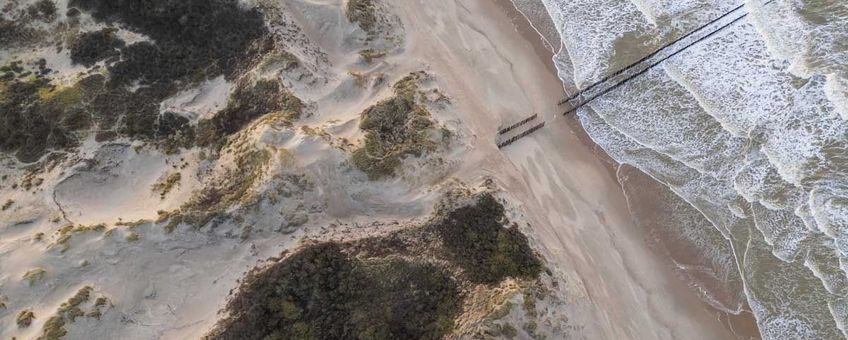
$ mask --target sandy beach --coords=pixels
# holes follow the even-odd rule
[[[459,74],[451,85],[465,87],[470,105],[460,110],[469,113],[467,121],[477,136],[480,161],[468,163],[498,178],[509,192],[522,202],[535,233],[534,237],[565,277],[573,295],[574,310],[570,317],[584,327],[586,338],[664,338],[731,339],[735,337],[703,303],[674,275],[665,262],[647,248],[646,238],[633,223],[619,185],[609,172],[603,156],[597,153],[572,118],[558,115],[557,102],[564,96],[559,80],[550,70],[550,55],[540,55],[544,49],[525,25],[503,25],[516,21],[517,13],[504,11],[508,4],[504,2],[497,4],[480,1],[458,1],[445,4],[430,2],[437,8],[456,8],[460,14],[466,7],[479,14],[472,19],[458,15],[458,32],[462,32],[462,22],[467,20],[485,34],[482,40],[492,42],[486,54],[500,57],[486,63],[485,77],[473,75],[479,67],[462,61],[481,58],[474,53],[466,53],[454,63],[445,62],[443,74]],[[545,129],[500,151],[485,142],[493,140],[498,123],[517,121],[529,112],[538,112],[547,118]],[[499,93],[482,92],[484,79],[504,87]],[[448,45],[445,50],[462,51],[461,47]],[[470,45],[465,51],[480,51]],[[456,41],[445,37],[438,42]],[[500,121],[491,120],[492,114],[496,114]]]
[[[219,160],[210,160],[202,147],[183,148],[180,154],[167,154],[148,143],[122,139],[104,143],[91,136],[48,169],[39,170],[36,189],[0,186],[1,201],[15,201],[0,212],[0,310],[0,338],[36,338],[49,322],[50,316],[76,293],[92,285],[90,293],[110,302],[85,302],[103,315],[65,324],[66,338],[175,339],[200,338],[214,327],[246,272],[267,259],[281,257],[309,240],[365,238],[372,230],[425,221],[453,181],[474,184],[492,180],[549,271],[544,282],[561,303],[547,310],[560,324],[548,327],[554,338],[595,339],[738,339],[725,315],[705,304],[675,273],[662,254],[652,249],[645,231],[635,224],[617,176],[619,169],[588,137],[574,116],[563,117],[557,103],[566,96],[552,61],[553,51],[508,0],[400,0],[388,2],[387,9],[398,18],[384,22],[393,34],[372,40],[345,18],[343,0],[296,0],[281,4],[272,22],[289,24],[276,31],[290,47],[282,63],[256,66],[248,74],[279,79],[286,89],[303,100],[303,117],[290,121],[269,114],[232,135]],[[456,139],[432,162],[425,157],[405,159],[397,177],[375,180],[350,168],[350,151],[363,144],[366,133],[360,129],[361,113],[392,95],[392,85],[422,70],[421,86],[437,98],[428,103],[434,119]],[[258,177],[242,191],[251,193],[214,212],[238,217],[226,220],[216,214],[199,227],[169,222],[167,211],[185,209],[194,194],[222,179]],[[221,76],[168,98],[161,107],[187,112],[193,123],[226,105],[219,99],[238,85]],[[537,113],[546,128],[501,150],[495,144],[498,129]],[[268,165],[258,170],[239,156],[252,147],[270,150]],[[1,174],[16,181],[29,171],[24,164],[6,156]],[[294,177],[310,180],[281,199],[267,193],[290,188],[276,183]],[[24,328],[19,321],[22,310],[35,314]],[[279,74],[267,75],[270,65],[280,68]],[[377,57],[372,61],[361,52],[366,48]],[[498,288],[520,285],[506,280]],[[743,319],[735,327],[748,327]]]

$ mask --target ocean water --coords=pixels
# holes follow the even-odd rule
[[[749,15],[581,108],[576,114],[589,134],[616,161],[643,172],[667,188],[670,194],[654,197],[661,210],[643,223],[677,226],[652,230],[677,244],[686,244],[686,251],[669,249],[679,266],[707,303],[732,314],[748,309],[755,317],[763,339],[839,339],[848,336],[848,170],[848,0],[541,0],[561,37],[562,49],[554,58],[566,88],[584,88],[740,5]],[[638,176],[619,176],[626,194]],[[632,204],[630,209],[648,214],[647,208]],[[687,257],[699,259],[681,263]]]

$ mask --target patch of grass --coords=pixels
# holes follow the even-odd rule
[[[305,104],[282,85],[278,79],[262,79],[251,85],[243,85],[238,87],[231,96],[227,106],[212,118],[198,123],[197,145],[206,146],[221,142],[222,138],[235,133],[254,120],[264,115],[275,112],[282,112],[285,118],[291,120],[298,120],[304,112]]]
[[[365,261],[349,257],[337,243],[323,243],[309,246],[268,268],[251,272],[244,280],[238,292],[227,305],[229,316],[221,321],[206,338],[213,339],[439,339],[453,327],[453,319],[459,312],[460,295],[457,286],[445,271],[432,265],[415,263],[400,259]]]
[[[456,285],[444,270],[433,265],[417,263],[399,259],[388,259],[369,262],[356,268],[364,279],[358,282],[356,299],[358,307],[353,310],[351,316],[360,338],[368,338],[377,339],[381,338],[428,339],[440,338],[452,329],[455,317],[459,312],[460,299]]]
[[[61,252],[66,252],[69,248],[68,242],[75,234],[93,232],[101,232],[106,231],[106,225],[102,223],[94,225],[76,225],[70,224],[63,227],[57,230],[57,240],[49,247],[58,246],[62,246]]]
[[[421,73],[414,73],[397,82],[394,86],[394,96],[378,103],[362,112],[361,116],[360,129],[366,132],[363,146],[353,151],[351,158],[353,165],[367,174],[370,178],[375,180],[394,175],[396,170],[401,164],[404,158],[410,156],[421,156],[426,153],[435,151],[439,144],[430,138],[430,133],[435,124],[426,108],[419,103],[418,83]]]
[[[444,218],[433,225],[452,257],[463,269],[472,281],[489,284],[497,283],[507,277],[524,278],[537,278],[542,269],[542,265],[531,249],[525,236],[518,230],[517,226],[504,227],[506,220],[503,206],[489,193],[480,196],[474,205],[459,208],[448,213]]]
[[[164,199],[171,190],[177,185],[179,185],[181,178],[181,173],[177,172],[169,175],[167,177],[164,181],[158,182],[152,186],[152,190],[160,195],[160,199]]]
[[[365,31],[369,33],[373,33],[376,27],[378,18],[377,19],[376,6],[373,0],[349,0],[347,5],[346,12],[345,11],[347,17],[352,23],[356,23]]]
[[[102,315],[102,310],[103,308],[111,306],[109,299],[103,296],[99,296],[95,301],[92,310],[88,312],[85,316],[99,320]]]
[[[49,82],[45,79],[35,79],[27,81],[12,80],[4,84],[0,93],[0,151],[14,153],[17,158],[23,162],[33,162],[42,156],[48,148],[55,148],[62,149],[74,145],[74,141],[67,130],[62,128],[59,123],[64,116],[65,108],[53,105],[49,102],[39,100],[38,93],[49,86]]]
[[[359,53],[360,57],[367,63],[371,63],[373,61],[377,59],[380,59],[386,56],[386,52],[384,51],[380,51],[372,49],[364,49],[366,50],[361,50]]]
[[[43,178],[36,177],[36,172],[31,172],[26,174],[22,180],[19,186],[28,191],[34,187],[40,186],[43,182]]]
[[[524,292],[523,299],[523,307],[525,311],[528,315],[532,317],[536,317],[538,312],[537,313],[536,306],[537,298],[532,291],[529,290]]]
[[[136,80],[140,81],[142,86],[156,84],[163,85],[178,81],[191,81],[201,78],[233,73],[241,62],[252,55],[254,43],[268,35],[261,12],[241,6],[237,0],[188,0],[184,1],[164,0],[70,0],[69,5],[91,13],[95,19],[107,23],[118,23],[136,32],[150,37],[156,43],[140,42],[127,46],[122,52],[122,61],[109,69],[116,82],[123,84]]]
[[[538,326],[535,320],[530,320],[524,324],[523,328],[530,336],[535,338],[536,336],[536,331]]]
[[[355,83],[357,87],[364,88],[367,84],[367,80],[366,76],[359,72],[352,71],[348,71],[349,75],[354,78]]]
[[[213,220],[220,217],[225,210],[238,203],[245,204],[253,197],[250,190],[264,175],[264,169],[271,159],[271,151],[264,149],[251,149],[246,151],[239,152],[235,159],[235,167],[226,170],[226,174],[218,181],[206,185],[177,211],[167,212],[160,212],[159,222],[169,221],[165,228],[169,232],[173,231],[180,223],[187,223],[199,228]]]
[[[167,211],[161,210],[156,212],[158,216],[155,223],[161,223],[168,222],[165,226],[166,233],[170,233],[174,231],[181,222],[182,224],[182,216],[179,210]]]
[[[46,270],[42,268],[34,268],[27,271],[23,276],[23,280],[27,281],[30,286],[34,286],[36,282],[42,280],[46,273]]]
[[[93,289],[91,286],[85,286],[80,289],[70,298],[65,302],[63,302],[57,310],[56,314],[52,316],[47,320],[42,328],[42,333],[38,340],[58,340],[63,338],[68,333],[64,326],[68,323],[73,323],[79,317],[85,316],[85,312],[81,309],[81,305],[90,300]]]
[[[60,312],[65,312],[73,308],[78,308],[78,306],[86,302],[90,299],[91,294],[94,288],[90,286],[85,286],[80,289],[70,298],[65,302],[63,302],[58,310]]]
[[[267,55],[266,55],[260,64],[258,69],[268,71],[276,69],[288,70],[292,70],[300,65],[300,60],[294,55],[289,52],[285,51],[276,51]]]
[[[35,317],[34,313],[30,310],[22,310],[17,314],[16,319],[16,323],[19,328],[26,328],[30,326],[35,318]]]
[[[146,219],[138,219],[140,220],[124,222],[126,221],[120,221],[115,224],[117,226],[125,226],[131,229],[134,228],[150,223],[151,223],[151,221]]]

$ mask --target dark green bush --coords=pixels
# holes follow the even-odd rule
[[[247,275],[237,293],[227,305],[228,316],[207,337],[211,339],[439,339],[452,328],[454,318],[459,311],[460,296],[456,285],[445,271],[432,265],[414,263],[400,259],[362,260],[350,258],[338,243],[323,243],[307,247],[266,269],[252,272]]]
[[[473,281],[487,284],[496,283],[507,277],[526,278],[536,278],[543,267],[531,249],[525,236],[514,226],[504,228],[505,219],[503,206],[490,194],[482,194],[474,205],[463,207],[450,212],[440,221],[434,224],[434,226],[452,257],[463,269]]]
[[[87,115],[79,111],[79,102],[86,94],[82,89],[75,87],[57,89],[49,84],[48,79],[38,78],[33,80],[25,81],[14,80],[8,81],[0,81],[0,151],[12,153],[22,162],[32,162],[38,160],[48,149],[63,149],[74,145],[78,142],[73,134],[74,130],[88,127],[91,123]]]
[[[101,60],[120,55],[119,49],[124,47],[125,43],[115,35],[115,29],[106,29],[82,33],[76,41],[70,46],[70,55],[72,62],[89,67]]]
[[[125,46],[106,30],[84,34],[72,48],[72,56],[77,58],[73,61],[89,65],[117,54],[116,49],[120,51],[120,60],[108,66],[110,75],[106,91],[92,101],[92,109],[98,117],[102,117],[101,128],[111,128],[115,122],[124,122],[123,126],[117,127],[119,132],[130,137],[147,139],[170,138],[177,132],[181,132],[180,140],[167,143],[171,149],[193,143],[193,136],[179,120],[172,116],[163,121],[159,117],[159,103],[187,86],[222,74],[233,79],[242,66],[247,64],[267,47],[266,41],[268,36],[261,13],[254,9],[246,9],[235,0],[71,0],[69,5],[90,13],[97,20],[108,23],[116,23],[152,39]],[[129,85],[141,86],[134,91],[126,91]],[[239,120],[235,119],[235,129],[240,128]]]
[[[249,86],[245,85],[237,87],[231,96],[226,107],[211,118],[199,122],[196,133],[198,145],[207,146],[220,142],[223,137],[236,133],[255,119],[269,113],[276,112],[283,112],[288,119],[298,119],[304,110],[305,104],[298,98],[285,89],[279,80],[263,79]]]
[[[56,18],[57,8],[56,4],[51,0],[38,0],[32,4],[27,7],[27,12],[32,18],[47,22],[53,21]]]
[[[117,80],[123,82],[139,79],[148,84],[190,80],[190,76],[200,73],[213,77],[219,74],[233,72],[241,60],[248,56],[252,44],[267,34],[261,13],[254,9],[246,9],[236,0],[71,0],[70,5],[92,13],[95,19],[109,23],[116,22],[127,26],[132,30],[150,37],[156,43],[143,42],[131,45],[119,66],[112,70]]]
[[[354,165],[367,174],[372,180],[394,175],[396,170],[400,166],[403,159],[408,156],[419,156],[436,150],[438,144],[429,137],[429,130],[436,124],[430,119],[430,114],[423,106],[418,103],[418,92],[417,77],[409,76],[395,84],[393,97],[383,100],[365,110],[361,115],[360,129],[366,132],[364,145],[352,153],[351,160]]]

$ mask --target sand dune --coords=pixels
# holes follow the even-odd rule
[[[505,199],[510,220],[518,224],[551,272],[535,283],[549,292],[537,305],[540,323],[517,331],[522,338],[541,333],[551,338],[621,339],[711,339],[734,338],[714,314],[677,279],[633,223],[622,191],[606,158],[591,145],[571,118],[559,117],[557,103],[565,94],[552,66],[552,54],[509,3],[480,0],[387,1],[378,3],[379,18],[370,32],[347,17],[343,0],[257,1],[246,4],[262,8],[275,50],[253,62],[232,79],[221,75],[176,92],[159,104],[160,117],[169,111],[194,124],[212,119],[236,99],[240,85],[275,79],[303,104],[296,120],[277,110],[247,122],[213,153],[213,147],[194,145],[168,155],[157,142],[142,142],[122,135],[106,143],[88,135],[79,146],[42,159],[30,166],[9,155],[3,159],[0,201],[14,202],[0,212],[0,316],[0,337],[35,338],[51,325],[51,315],[63,320],[66,339],[181,339],[201,337],[212,329],[243,274],[265,259],[296,249],[304,240],[359,239],[427,219],[446,193],[457,188],[489,186]],[[413,74],[421,106],[432,116],[424,137],[435,144],[425,153],[404,156],[392,175],[376,179],[352,164],[351,154],[365,145],[368,132],[361,128],[362,112],[398,95],[394,86]],[[501,151],[494,145],[497,128],[522,119],[535,112],[547,123],[546,129]],[[71,318],[61,306],[85,286],[92,286],[92,298],[79,308],[86,313],[98,311],[101,315]],[[464,338],[484,329],[485,312],[467,311],[451,337]],[[527,326],[530,320],[517,306],[502,319]],[[35,315],[28,327],[18,327],[16,317],[27,309]],[[497,288],[514,294],[525,283],[508,281]],[[58,69],[60,75],[73,79],[76,70]],[[516,306],[524,301],[520,295],[507,295]],[[488,288],[480,288],[479,296],[492,296]],[[93,302],[98,296],[107,300],[101,306]]]

